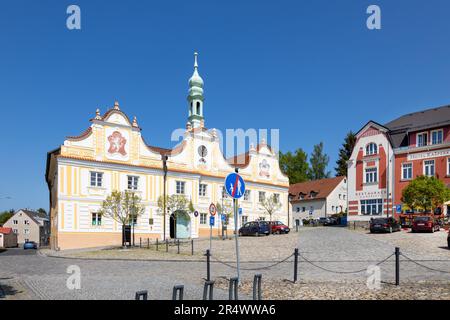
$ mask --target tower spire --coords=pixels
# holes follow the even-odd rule
[[[204,83],[198,72],[198,53],[194,51],[194,69],[193,74],[189,80],[189,93],[187,99],[189,103],[189,115],[188,119],[191,124],[193,128],[202,127],[204,123],[203,112],[203,99],[204,101],[203,92],[203,87]]]

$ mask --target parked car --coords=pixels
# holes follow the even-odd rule
[[[326,217],[320,217],[318,220],[319,225],[328,225],[326,224],[330,223],[330,218]]]
[[[432,233],[440,230],[440,223],[431,216],[418,216],[414,218],[414,219],[411,232],[427,231]]]
[[[23,246],[24,250],[29,249],[37,249],[37,243],[33,241],[27,241],[29,242],[25,242]]]
[[[252,221],[244,224],[239,230],[239,236],[250,235],[254,235],[258,236],[262,234],[269,235],[270,233],[270,227],[268,222],[264,221]]]
[[[275,234],[279,234],[283,233],[285,234],[289,233],[290,229],[289,227],[284,224],[280,221],[270,221],[269,224],[271,228],[271,232]]]
[[[371,233],[380,232],[388,232],[390,233],[401,230],[401,226],[394,218],[390,217],[391,218],[377,218],[371,219],[370,224],[370,231]]]

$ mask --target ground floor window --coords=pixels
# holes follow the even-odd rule
[[[204,224],[203,225],[207,224],[207,214],[205,213],[200,213],[200,224]]]
[[[92,218],[91,222],[92,226],[101,226],[101,214],[97,213],[92,213]]]
[[[368,200],[361,200],[361,214],[366,215],[377,215],[382,213],[383,204],[383,200],[381,199],[370,199]]]
[[[241,216],[241,225],[243,225],[248,222],[248,216],[243,216],[245,215]]]
[[[265,217],[259,217],[259,221],[265,221]]]

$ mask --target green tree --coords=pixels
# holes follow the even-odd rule
[[[102,206],[98,213],[104,216],[112,219],[118,222],[123,226],[131,223],[133,219],[137,219],[145,210],[145,208],[141,203],[141,198],[132,191],[125,190],[124,192],[114,191],[103,201]],[[124,233],[122,233],[122,243],[124,243],[124,237]]]
[[[329,178],[331,174],[329,171],[326,171],[329,161],[329,156],[324,153],[323,148],[323,142],[318,143],[320,144],[315,145],[312,153],[310,159],[310,167],[308,176],[310,180],[317,180],[325,178]]]
[[[273,214],[279,209],[281,208],[281,203],[279,202],[279,198],[274,195],[276,194],[272,194],[272,195],[266,198],[262,201],[261,205],[269,216],[269,221],[273,221],[272,218]]]
[[[450,191],[441,180],[434,178],[436,177],[419,176],[410,182],[407,187],[403,189],[401,201],[413,210],[416,209],[420,209],[426,212],[433,211],[434,209],[450,199]]]
[[[0,226],[7,222],[14,214],[14,209],[10,209],[12,210],[0,212]]]
[[[345,138],[344,142],[339,150],[339,157],[335,164],[337,165],[335,168],[336,176],[347,176],[347,162],[350,158],[356,143],[356,135],[351,131],[350,130]]]
[[[279,156],[279,162],[281,171],[288,176],[290,184],[293,184],[306,181],[308,180],[309,165],[307,161],[307,155],[301,148],[297,148],[294,153],[288,152],[284,154],[280,151]]]

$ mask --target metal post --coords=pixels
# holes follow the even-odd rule
[[[296,224],[296,232],[298,232],[298,224]]]
[[[236,252],[237,270],[237,277],[239,282],[240,276],[240,266],[239,253],[238,234],[237,221],[238,217],[238,213],[237,211],[238,207],[237,199],[233,199],[234,209],[234,215],[235,233],[235,240]]]
[[[147,249],[151,248],[150,247],[150,240],[151,239],[147,238]]]
[[[213,300],[213,293],[214,281],[209,281],[209,280],[205,282],[204,287],[203,296],[203,300]],[[207,299],[208,293],[209,290],[209,299]]]
[[[142,248],[142,238],[140,236],[140,243],[139,247]]]
[[[236,277],[232,277],[234,278],[230,278],[229,287],[229,300],[238,300],[238,283],[239,279]]]
[[[194,241],[195,240],[191,239],[191,255],[194,255]]]
[[[156,240],[156,251],[159,251],[159,242],[157,237]]]
[[[210,223],[210,239],[209,243],[210,241],[209,246],[209,250],[212,251],[212,227]]]
[[[298,279],[298,254],[299,256],[298,248],[295,248],[294,253],[294,283],[296,283]]]
[[[395,258],[396,262],[395,271],[395,285],[398,286],[400,282],[400,249],[399,247],[395,247]]]
[[[210,250],[208,249],[206,250],[207,264],[207,279],[205,280],[210,281]]]
[[[166,189],[167,171],[168,171],[167,167],[167,163],[168,157],[165,155],[161,155],[162,160],[163,164],[163,169],[164,173],[163,178],[163,240],[167,239],[166,238]]]
[[[261,283],[262,275],[260,274],[255,274],[254,278],[253,287],[253,300],[262,300]]]
[[[178,300],[183,300],[184,286],[182,285],[177,285],[173,287],[173,291],[172,300]],[[177,298],[177,293],[178,295],[178,299]]]
[[[167,238],[165,242],[166,244],[166,252],[168,252],[168,240]]]
[[[180,242],[178,238],[177,245],[177,254],[180,254]]]
[[[148,300],[148,291],[144,290],[145,291],[137,291],[135,295],[135,300]]]

